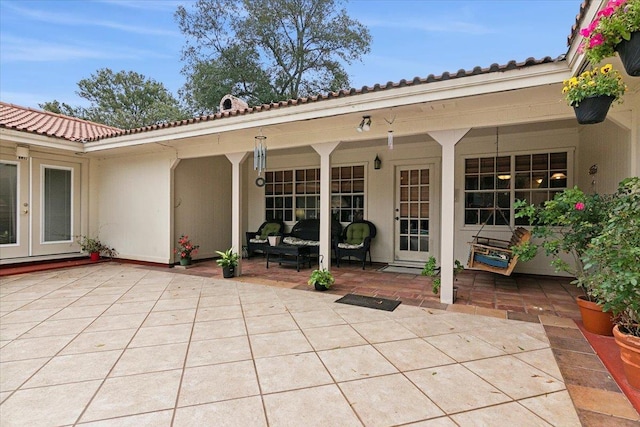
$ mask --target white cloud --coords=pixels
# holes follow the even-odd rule
[[[20,7],[12,3],[6,3],[3,5],[24,18],[36,21],[45,22],[49,24],[55,24],[69,26],[87,26],[108,28],[129,33],[167,37],[181,37],[181,33],[177,30],[167,30],[156,26],[128,25],[115,21],[97,19],[84,17],[67,13],[56,13],[30,8],[29,9]]]
[[[1,59],[2,63],[15,62],[58,62],[88,59],[135,59],[146,58],[175,59],[162,51],[134,49],[123,46],[109,46],[102,43],[94,45],[86,45],[51,42],[41,40],[16,37],[4,34],[1,40],[2,55]]]

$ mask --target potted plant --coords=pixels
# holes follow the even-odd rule
[[[600,10],[588,27],[582,29],[580,33],[584,38],[579,48],[580,53],[584,52],[586,56],[592,64],[598,64],[602,59],[613,56],[618,52],[628,74],[634,76],[640,76],[640,0],[610,0],[604,9]]]
[[[326,291],[335,283],[335,279],[330,271],[321,267],[317,269],[312,272],[309,280],[307,285],[314,286],[316,290],[321,291]]]
[[[432,278],[432,291],[435,295],[439,292],[441,284],[441,268],[436,266],[436,260],[434,256],[430,256],[422,270],[421,275],[428,276]],[[464,270],[464,267],[460,261],[456,259],[454,263],[453,271],[454,283],[457,275]],[[453,290],[453,300],[455,304],[457,297],[457,292],[458,288],[454,285]]]
[[[76,241],[80,246],[82,252],[90,253],[90,258],[93,262],[99,260],[101,255],[103,254],[111,258],[117,255],[117,251],[113,248],[106,245],[101,242],[98,237],[89,237],[85,235],[81,235],[83,236],[78,236]]]
[[[518,200],[514,204],[515,218],[527,218],[532,228],[532,240],[519,247],[513,247],[513,252],[519,254],[525,259],[532,259],[541,247],[547,256],[552,257],[551,264],[557,272],[564,272],[576,278],[571,282],[584,290],[584,295],[577,298],[585,327],[588,331],[603,335],[611,335],[613,327],[610,313],[603,312],[596,298],[596,283],[587,279],[593,271],[586,271],[582,259],[588,246],[593,238],[600,235],[607,218],[609,197],[594,194],[588,195],[575,186],[555,195],[554,199],[547,201],[540,207]]]
[[[174,254],[180,254],[180,264],[184,266],[189,266],[192,262],[192,256],[196,254],[200,245],[194,245],[191,241],[187,235],[182,235],[178,240],[179,247],[174,249]]]
[[[591,70],[585,71],[578,76],[565,80],[562,91],[569,105],[573,107],[577,119],[580,124],[593,124],[602,122],[606,117],[610,106],[615,99],[621,102],[621,96],[625,93],[626,87],[619,72],[613,68],[611,64],[607,64],[601,67],[596,67]]]
[[[604,310],[612,311],[615,325],[613,330],[616,343],[619,345],[625,373],[630,384],[640,390],[640,177],[635,177],[622,180],[611,202],[603,229],[589,244],[584,254],[585,270],[594,272],[584,279],[592,283],[593,294],[602,304]]]
[[[239,255],[235,252],[233,252],[233,248],[229,248],[228,250],[224,251],[215,251],[221,257],[216,260],[216,262],[219,266],[223,268],[223,278],[229,278],[234,277],[235,269],[238,264]]]

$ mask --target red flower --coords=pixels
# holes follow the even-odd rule
[[[575,205],[575,209],[581,211],[583,211],[585,208],[585,204],[582,202],[577,202]]]

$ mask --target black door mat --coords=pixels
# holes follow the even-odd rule
[[[401,301],[397,300],[391,300],[382,298],[365,296],[354,294],[348,294],[335,301],[336,303],[340,303],[364,307],[388,311],[394,311],[397,306],[401,304]]]

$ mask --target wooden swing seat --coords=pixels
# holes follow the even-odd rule
[[[487,271],[508,276],[511,274],[517,263],[518,259],[518,255],[514,255],[510,248],[524,243],[530,240],[531,236],[531,232],[519,226],[513,233],[511,240],[505,240],[475,236],[473,242],[470,242],[470,253],[468,263],[468,268]]]

